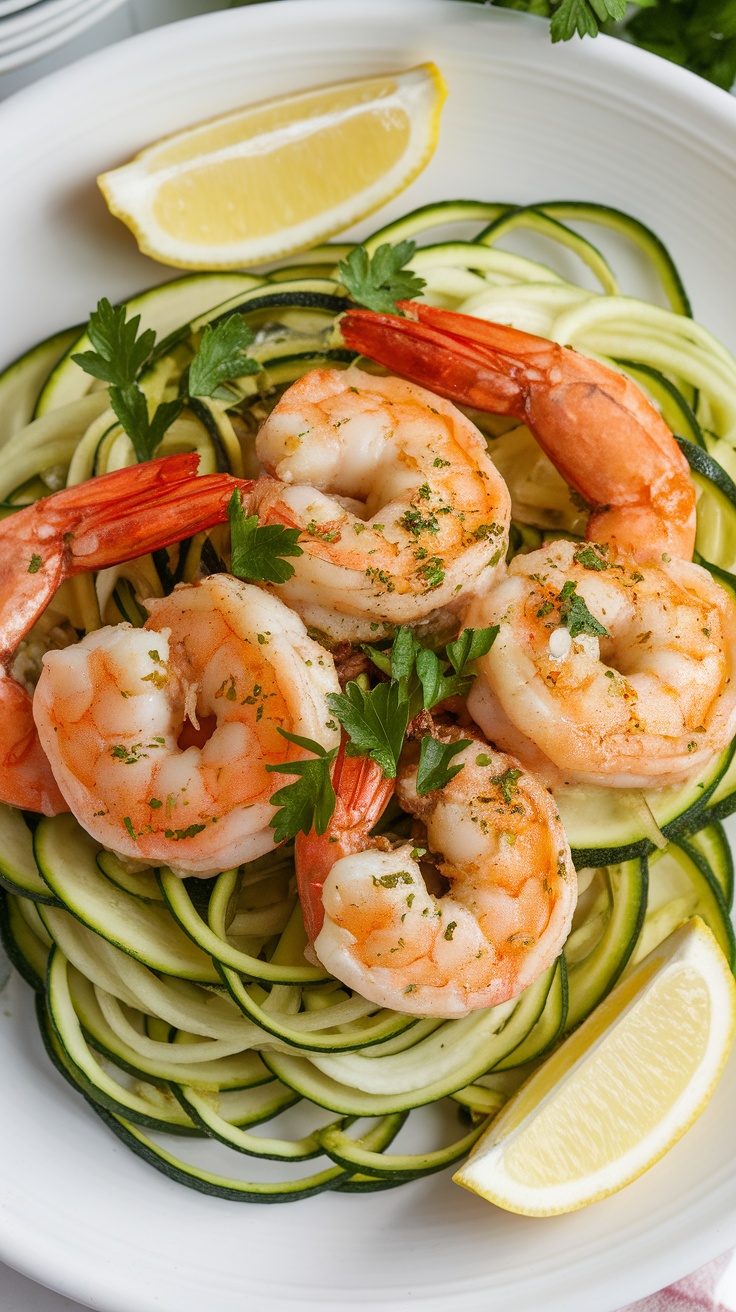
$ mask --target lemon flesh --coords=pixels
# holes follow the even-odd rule
[[[242,109],[186,130],[144,150],[129,163],[97,179],[111,212],[131,228],[142,251],[165,263],[191,268],[241,267],[270,260],[321,241],[368,214],[407,186],[428,162],[436,146],[446,86],[433,63],[410,70],[314,89]]]
[[[736,984],[717,942],[697,917],[668,938],[616,989],[518,1092],[453,1179],[505,1209],[536,1217],[574,1210],[620,1189],[658,1160],[686,1131],[707,1104],[726,1061],[736,1026]]]

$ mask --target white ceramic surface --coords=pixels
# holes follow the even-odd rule
[[[422,177],[381,215],[381,220],[430,199],[462,195],[507,199],[586,198],[621,206],[649,222],[674,250],[702,320],[735,347],[730,291],[736,270],[732,223],[736,205],[736,105],[722,92],[635,49],[606,40],[552,47],[545,24],[511,13],[439,0],[283,0],[169,27],[110,49],[31,88],[0,107],[0,242],[4,312],[0,325],[0,364],[55,328],[84,317],[100,294],[115,298],[170,275],[137,253],[128,233],[108,217],[92,179],[158,135],[243,102],[283,90],[436,58],[451,86],[438,153]],[[380,1306],[390,1312],[591,1312],[607,1312],[686,1273],[736,1241],[736,1147],[732,1130],[736,1064],[733,1060],[705,1115],[666,1159],[624,1193],[572,1216],[534,1222],[496,1211],[439,1176],[381,1196],[320,1196],[290,1207],[250,1207],[209,1199],[172,1184],[126,1152],[50,1069],[35,1034],[29,991],[15,978],[4,992],[0,1022],[0,1154],[5,1182],[0,1205],[0,1258],[102,1312],[319,1312]]]
[[[2,18],[0,22],[0,40],[4,42],[14,38],[21,39],[37,31],[41,32],[51,28],[81,1],[79,0],[48,0],[42,5],[36,5],[10,17]],[[94,0],[95,4],[100,0]]]
[[[124,4],[128,0],[60,0],[59,6],[54,6],[42,20],[35,21],[33,10],[18,16],[29,21],[21,30],[8,31],[11,20],[6,24],[0,21],[0,75],[16,68],[39,59],[72,40]]]
[[[11,13],[20,13],[22,9],[38,9],[41,5],[49,3],[49,0],[0,0],[0,18],[5,18]]]
[[[21,11],[33,8],[37,8],[44,4],[48,3],[48,0],[0,0],[0,19],[4,19],[6,16],[17,13]]]

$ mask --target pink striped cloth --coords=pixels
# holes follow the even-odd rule
[[[730,1312],[717,1298],[716,1291],[721,1277],[731,1259],[731,1253],[727,1253],[677,1283],[649,1296],[622,1310],[622,1312]]]

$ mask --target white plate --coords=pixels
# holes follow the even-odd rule
[[[9,360],[37,339],[85,316],[101,294],[115,299],[170,275],[138,253],[129,234],[107,215],[93,178],[163,133],[250,100],[302,86],[437,59],[451,87],[438,152],[425,173],[380,215],[382,220],[431,199],[460,196],[501,199],[584,198],[621,206],[652,224],[679,260],[700,319],[735,346],[731,291],[736,283],[736,106],[726,94],[671,65],[606,38],[552,47],[546,24],[513,13],[439,0],[282,0],[278,3],[215,14],[127,41],[53,76],[0,106],[0,247],[4,261],[0,361]],[[574,1216],[533,1221],[500,1212],[451,1184],[446,1174],[377,1196],[323,1196],[287,1207],[245,1206],[206,1198],[169,1182],[124,1150],[51,1070],[36,1038],[29,991],[16,979],[6,993],[0,1021],[0,1154],[4,1184],[0,1204],[0,1257],[25,1273],[105,1312],[322,1312],[379,1306],[389,1312],[608,1312],[686,1273],[736,1242],[736,1141],[733,1131],[736,1061],[732,1061],[706,1113],[671,1154],[626,1191]]]
[[[45,4],[48,0],[0,0],[0,21],[9,15]]]
[[[65,0],[63,11],[57,11],[46,21],[5,40],[3,31],[4,25],[0,22],[0,74],[8,72],[48,54],[77,37],[123,4],[128,0]]]
[[[31,8],[26,7],[23,11],[6,18],[0,16],[0,39],[4,42],[13,38],[20,38],[37,29],[43,30],[47,25],[52,24],[61,16],[78,4],[80,0],[46,0],[41,4],[34,4]]]

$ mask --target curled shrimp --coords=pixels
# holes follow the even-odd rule
[[[319,929],[312,943],[317,958],[337,978],[373,1002],[412,1015],[453,1018],[515,998],[553,963],[568,934],[576,900],[576,876],[565,834],[549,792],[513,758],[474,738],[453,760],[464,768],[442,789],[420,797],[416,792],[417,764],[401,763],[396,791],[402,806],[424,824],[431,867],[422,861],[425,852],[409,841],[393,848],[386,839],[370,839],[368,831],[386,797],[386,782],[373,762],[361,760],[362,774],[347,781],[352,822],[345,852],[340,819],[322,838],[313,833],[297,841],[296,856],[302,903],[319,895],[319,910],[305,913],[305,923]],[[355,820],[362,806],[366,816],[360,837]],[[449,742],[462,736],[455,729],[443,732]],[[320,872],[308,887],[309,871]]]
[[[458,402],[484,411],[516,417],[526,425],[562,476],[592,507],[587,526],[588,540],[608,543],[645,561],[665,554],[690,560],[695,542],[695,491],[686,461],[664,421],[639,388],[625,376],[564,346],[512,328],[410,301],[402,306],[416,318],[402,318],[354,309],[343,317],[340,328],[346,344],[402,375]]]
[[[681,559],[644,563],[602,547],[558,541],[511,561],[507,576],[490,596],[473,605],[464,620],[471,625],[499,623],[499,634],[491,651],[478,662],[479,676],[468,697],[468,709],[485,733],[553,785],[566,781],[621,787],[655,787],[679,782],[703,769],[736,733],[736,609],[730,597],[703,567]],[[580,597],[591,618],[577,634],[573,608]]]
[[[278,730],[308,737],[331,749],[339,735],[327,709],[326,695],[340,690],[332,658],[307,635],[303,622],[276,597],[222,573],[175,589],[170,596],[146,602],[149,616],[143,629],[122,624],[97,631],[67,649],[47,653],[33,703],[40,739],[66,803],[86,830],[108,848],[153,864],[168,864],[185,873],[208,875],[256,858],[274,846],[271,766],[282,766],[304,754]]]
[[[489,588],[506,552],[510,505],[507,488],[487,456],[483,436],[453,405],[401,379],[376,377],[352,367],[344,371],[317,369],[299,379],[284,394],[257,435],[257,455],[271,477],[259,479],[250,497],[250,507],[264,521],[273,520],[301,528],[303,555],[294,561],[295,575],[276,591],[312,625],[338,639],[375,638],[376,624],[395,625],[418,622],[442,606],[455,611],[469,593]]]
[[[65,579],[135,558],[227,520],[227,503],[238,481],[225,474],[195,478],[199,457],[189,453],[157,460],[103,476],[44,498],[0,521],[0,801],[49,815],[68,809],[37,737],[29,689],[13,677],[13,663],[18,647]]]
[[[486,733],[552,784],[582,782],[624,787],[654,787],[677,783],[700,771],[730,740],[736,728],[736,606],[705,570],[691,562],[695,530],[695,491],[686,462],[664,421],[635,385],[620,374],[569,349],[511,328],[411,303],[419,322],[351,310],[341,322],[346,343],[419,382],[430,376],[438,390],[458,401],[523,420],[562,476],[592,505],[586,532],[590,547],[581,549],[560,541],[511,562],[507,578],[465,612],[466,625],[501,624],[494,650],[479,662],[479,677],[470,695],[469,709]],[[573,623],[571,591],[586,605],[592,619],[584,626]]]

